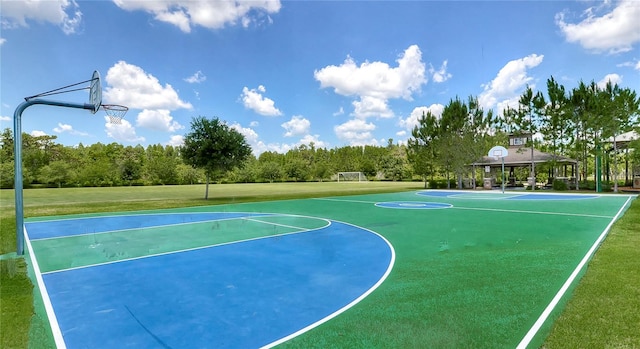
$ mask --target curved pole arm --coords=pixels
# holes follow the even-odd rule
[[[38,99],[28,99],[17,107],[14,113],[14,123],[13,127],[14,145],[14,180],[15,202],[16,224],[16,251],[17,255],[24,255],[24,225],[23,202],[23,184],[22,161],[22,137],[21,122],[22,114],[25,109],[33,105],[39,104],[72,108],[94,110],[95,106],[87,103],[83,104],[72,103],[53,101]]]

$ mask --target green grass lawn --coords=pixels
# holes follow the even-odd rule
[[[544,346],[549,348],[576,347],[640,348],[640,315],[637,310],[640,306],[640,210],[640,200],[635,200],[624,216],[613,227],[607,238],[591,262],[587,271],[554,327],[552,332]],[[365,183],[292,183],[211,185],[210,190],[210,200],[203,200],[204,186],[121,187],[107,188],[32,189],[24,192],[25,216],[32,217],[81,213],[126,211],[300,198],[390,192],[422,189],[423,184],[414,182],[369,182]],[[45,315],[40,313],[39,297],[33,298],[33,288],[23,259],[5,257],[0,262],[0,348],[41,348],[44,341],[49,337]],[[13,191],[3,189],[0,193],[0,255],[15,251],[15,222],[13,200]],[[410,338],[406,338],[402,343],[412,346]],[[32,343],[28,342],[31,333]]]

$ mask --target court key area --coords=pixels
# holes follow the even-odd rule
[[[138,212],[31,218],[25,222],[26,242],[57,347],[64,348],[238,348],[303,347],[521,347],[539,347],[588,262],[613,222],[622,214],[634,196],[537,193],[512,193],[428,190],[424,191],[265,202]]]

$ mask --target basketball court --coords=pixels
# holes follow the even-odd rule
[[[71,348],[151,348],[214,347],[218,348],[307,347],[539,347],[589,260],[613,223],[628,206],[634,196],[562,194],[521,192],[420,191],[412,192],[251,203],[153,211],[33,218],[25,220],[26,242],[57,346]]]

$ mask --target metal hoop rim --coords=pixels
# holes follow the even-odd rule
[[[102,104],[101,106],[106,113],[107,111],[107,113],[111,111],[116,112],[124,112],[128,111],[129,108],[125,106],[121,105],[111,104]]]

